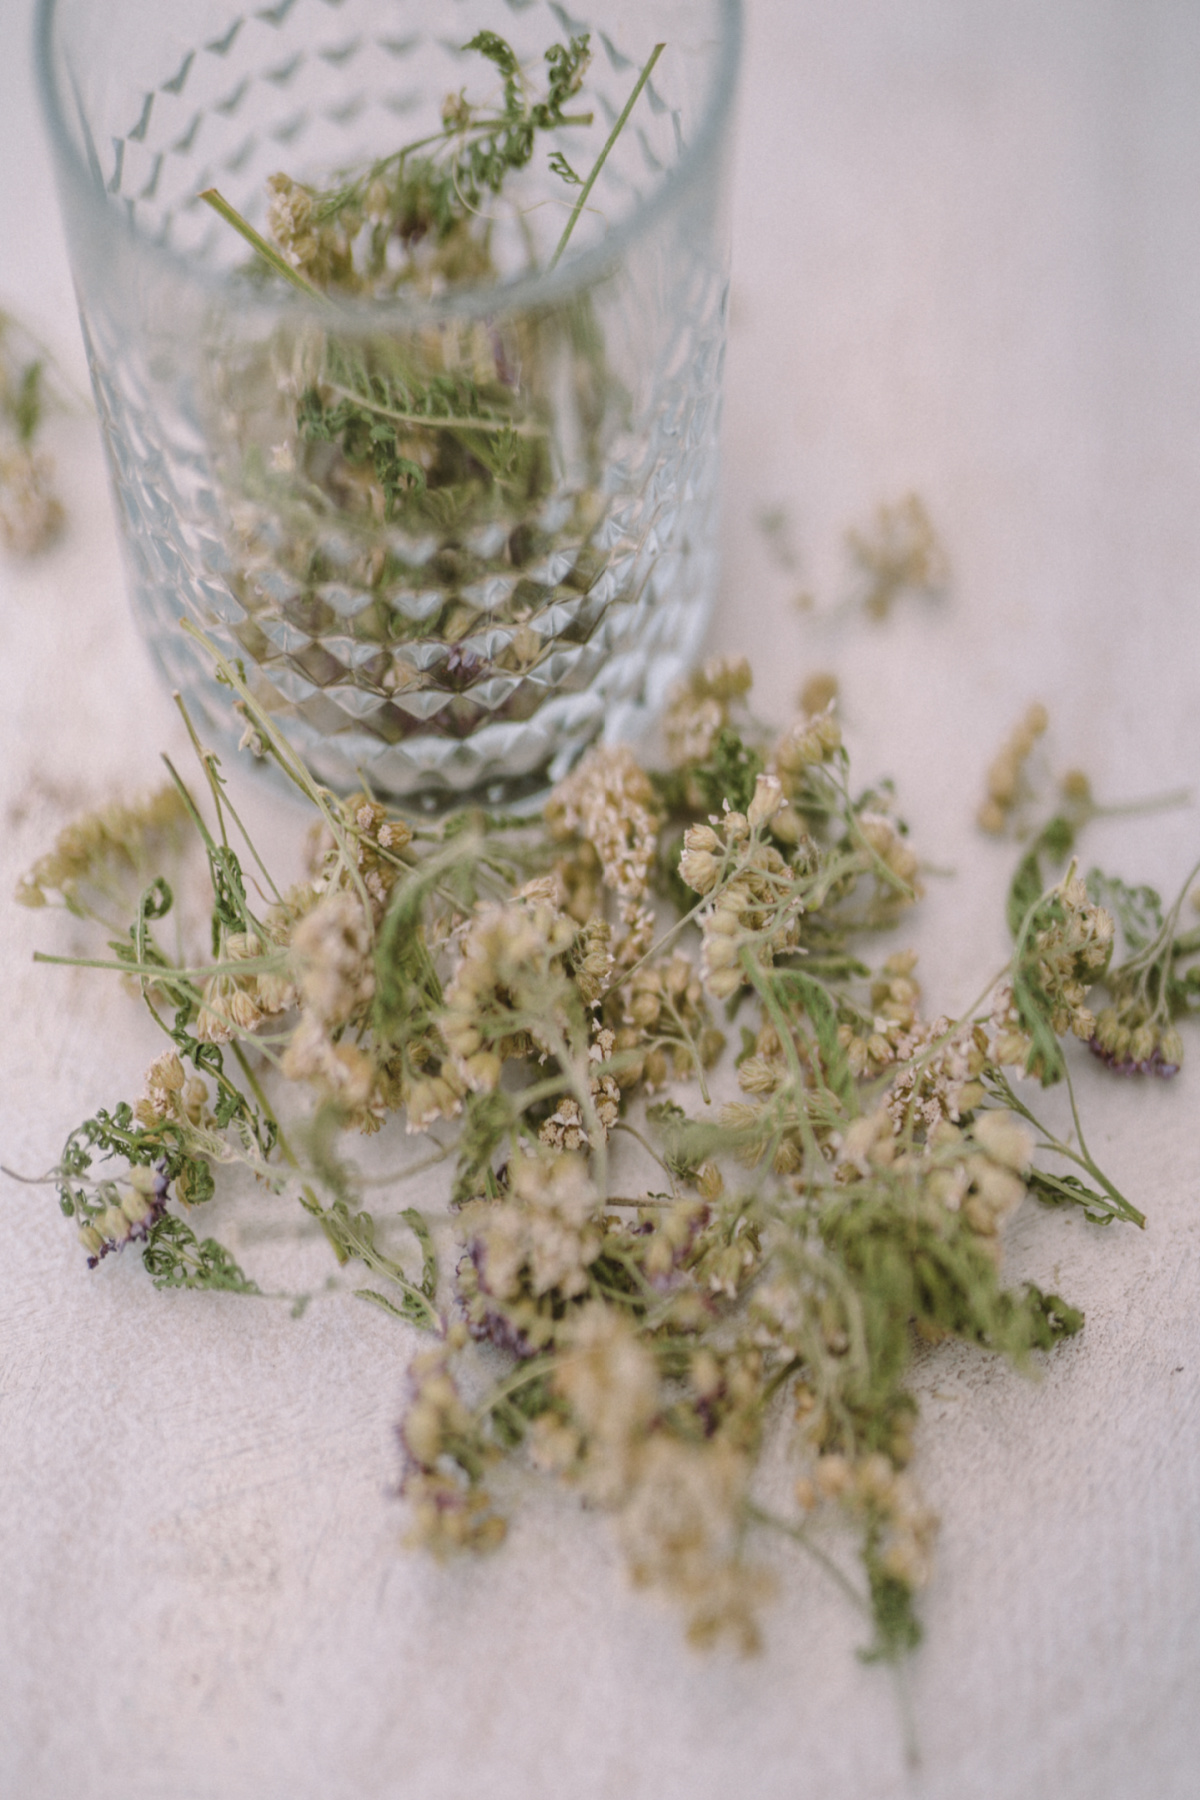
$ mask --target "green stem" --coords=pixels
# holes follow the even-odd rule
[[[223,792],[224,782],[217,777],[213,763],[216,759],[205,753],[181,694],[177,690],[172,696],[182,717],[197,755],[205,769],[221,828],[223,841],[228,845],[223,815],[226,811],[240,833],[250,854],[267,883],[276,901],[282,901],[282,895],[227,794]]]
[[[275,273],[280,275],[299,291],[326,306],[333,304],[324,293],[288,263],[280,251],[267,240],[213,187],[201,192],[198,197],[205,202],[242,236]]]
[[[666,47],[664,43],[657,43],[654,48],[591,171],[581,189],[558,244],[547,266],[547,272],[552,271],[560,260],[600,172],[628,119],[661,54]]]
[[[804,1074],[794,1043],[791,1026],[765,975],[749,947],[744,946],[740,958],[743,969],[755,989],[777,1032],[791,1073],[795,1091],[798,1120],[811,1180],[821,1172],[828,1176],[828,1166],[818,1144],[809,1114],[805,1097],[806,1087]]]
[[[474,1421],[477,1425],[482,1423],[495,1408],[514,1393],[540,1379],[554,1368],[560,1359],[555,1355],[551,1354],[525,1362],[515,1371],[494,1387],[483,1403],[475,1412]]]
[[[352,402],[364,411],[401,424],[429,427],[461,433],[470,431],[493,432],[511,431],[515,435],[544,437],[548,435],[547,427],[507,418],[479,415],[448,414],[442,415],[393,409],[337,382],[327,380],[325,384],[334,395]]]
[[[211,657],[218,681],[230,688],[244,704],[248,716],[252,716],[255,728],[270,747],[282,772],[319,811],[333,838],[343,865],[362,903],[367,930],[374,939],[374,917],[370,899],[355,857],[350,852],[349,839],[339,812],[330,802],[329,793],[314,781],[305,763],[287,739],[258,705],[247,683],[210,638],[186,616],[180,619],[180,629]]]
[[[1112,1200],[1119,1216],[1143,1229],[1145,1225],[1145,1216],[1127,1200],[1098,1167],[1087,1148],[1078,1111],[1072,1081],[1064,1061],[1064,1070],[1073,1118],[1080,1145],[1078,1153],[1056,1138],[1045,1125],[1017,1095],[1005,1076],[998,1069],[990,1071],[989,1078],[1010,1109],[1020,1115],[1041,1134],[1043,1143],[1039,1146],[1072,1162],[1089,1174]]]
[[[861,1612],[870,1617],[871,1609],[869,1603],[834,1561],[812,1541],[802,1526],[789,1523],[749,1501],[746,1506],[746,1513],[751,1522],[770,1528],[788,1537],[801,1546],[822,1568]]]
[[[133,976],[163,985],[179,982],[191,984],[221,975],[246,976],[277,973],[286,965],[283,953],[238,961],[216,961],[201,967],[193,967],[137,961],[108,960],[61,956],[35,951],[31,960],[45,964],[89,968]]]

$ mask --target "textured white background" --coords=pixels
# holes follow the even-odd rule
[[[581,1800],[808,1800],[1018,1800],[1188,1800],[1200,1792],[1199,1132],[1192,1064],[1177,1083],[1136,1090],[1085,1066],[1079,1082],[1097,1153],[1151,1219],[1144,1236],[1024,1209],[1010,1232],[1010,1268],[1056,1286],[1088,1310],[1087,1330],[1029,1382],[979,1355],[943,1351],[923,1362],[919,1474],[945,1523],[911,1688],[924,1761],[905,1772],[891,1679],[854,1661],[860,1626],[816,1569],[786,1560],[761,1659],[693,1656],[668,1611],[628,1589],[602,1522],[537,1489],[497,1559],[443,1572],[401,1550],[392,1435],[413,1335],[341,1294],[318,1299],[298,1323],[279,1305],[153,1293],[132,1256],[90,1277],[46,1193],[0,1182],[0,1792],[6,1800],[458,1800],[467,1794]],[[837,666],[860,773],[894,773],[922,851],[957,877],[933,881],[919,933],[933,1003],[965,1005],[1005,953],[1000,899],[1010,856],[974,837],[969,821],[987,755],[1030,697],[1050,702],[1059,763],[1082,762],[1115,799],[1200,779],[1200,9],[1186,0],[751,0],[739,154],[734,325],[728,362],[724,590],[712,642],[753,655],[763,707],[784,718],[804,672]],[[62,548],[33,569],[0,562],[0,859],[3,890],[77,808],[155,781],[156,752],[180,746],[176,720],[127,620],[95,429],[85,420],[56,429],[72,528]],[[138,1087],[154,1041],[106,978],[30,967],[47,919],[0,912],[0,1155],[29,1174],[51,1164],[72,1122]],[[27,0],[0,0],[0,296],[29,314],[83,378],[71,291],[26,60]],[[831,604],[844,592],[841,533],[876,504],[916,486],[942,527],[956,575],[946,606],[904,608],[889,626],[804,619],[791,603],[801,585]],[[1182,880],[1200,838],[1194,812],[1096,828],[1088,852],[1133,879]],[[251,1266],[319,1280],[316,1246],[241,1237]],[[752,520],[773,503],[788,507],[801,569],[779,569]],[[247,808],[282,846],[292,827],[258,794]]]

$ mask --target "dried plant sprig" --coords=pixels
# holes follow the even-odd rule
[[[1176,1022],[1200,1009],[1200,929],[1181,930],[1182,907],[1198,870],[1192,869],[1171,906],[1166,911],[1156,891],[1148,886],[1133,888],[1095,868],[1087,876],[1087,890],[1095,902],[1107,906],[1118,922],[1127,956],[1109,965],[1102,979],[1111,1001],[1097,1013],[1088,1046],[1107,1064],[1125,1075],[1151,1073],[1168,1078],[1178,1073],[1185,1049]]]
[[[861,603],[872,619],[886,619],[896,598],[906,592],[936,596],[943,592],[949,580],[949,562],[922,500],[912,492],[894,505],[880,505],[870,527],[847,532],[846,546],[862,583]]]
[[[50,351],[17,319],[0,309],[0,541],[17,556],[32,556],[52,545],[61,532],[65,516],[55,489],[53,460],[37,445],[47,411],[70,404],[69,392]]]
[[[415,1361],[400,1437],[413,1537],[438,1553],[495,1547],[504,1535],[487,1474],[514,1454],[576,1485],[613,1518],[634,1576],[678,1601],[693,1639],[755,1646],[771,1582],[753,1547],[756,1525],[807,1547],[874,1620],[872,1655],[896,1662],[920,1641],[917,1596],[930,1577],[936,1522],[908,1474],[918,1409],[907,1380],[915,1343],[953,1336],[1025,1364],[1083,1323],[1064,1299],[1002,1278],[1003,1228],[1028,1193],[1101,1222],[1144,1220],[1093,1161],[1071,1090],[1075,1142],[1055,1138],[1014,1085],[1025,1066],[1067,1073],[1060,1037],[1081,1029],[1095,980],[1192,1000],[1191,938],[1137,890],[1108,887],[1131,953],[1112,976],[1113,917],[1073,871],[1024,909],[1010,966],[960,1019],[924,1017],[912,952],[869,960],[870,935],[915,904],[918,868],[882,784],[857,793],[833,710],[811,716],[776,741],[750,726],[742,665],[709,665],[676,704],[722,708],[716,732],[684,729],[669,772],[648,776],[626,750],[597,750],[557,791],[541,823],[471,815],[412,826],[363,793],[340,801],[314,782],[233,664],[214,658],[254,737],[313,808],[323,835],[311,882],[256,899],[224,826],[233,815],[219,761],[196,742],[216,827],[178,776],[175,800],[203,852],[212,904],[208,947],[169,956],[155,935],[174,898],[161,875],[147,882],[107,966],[133,975],[170,1042],[148,1071],[145,1090],[74,1130],[53,1178],[92,1265],[136,1243],[158,1285],[254,1292],[254,1279],[189,1219],[236,1163],[317,1219],[341,1265],[366,1271],[363,1299],[435,1334],[436,1347]],[[372,1191],[341,1149],[344,1132],[380,1130],[394,1116],[434,1145]],[[793,1513],[764,1508],[757,1473],[764,1442],[782,1412],[796,1475]],[[714,1011],[741,1017],[740,1100],[710,1105],[704,1076],[723,1044]],[[387,1205],[407,1174],[453,1158],[449,1215]],[[858,1587],[810,1536],[813,1518],[836,1506],[859,1538],[864,1580]],[[640,1143],[656,1172],[644,1190],[613,1186],[611,1140],[620,1131]],[[506,1359],[498,1379],[459,1383],[476,1339]],[[702,1100],[692,1111],[660,1090],[695,1077]],[[77,914],[100,913],[83,882],[70,891]],[[387,1224],[407,1234],[403,1254],[382,1249]]]
[[[1010,1051],[1003,1060],[1019,1064],[1048,1083],[1060,1078],[1065,1068],[1055,1039],[1068,1026],[1104,1063],[1124,1074],[1176,1075],[1185,1051],[1175,1022],[1200,1004],[1200,970],[1191,961],[1200,953],[1200,933],[1182,931],[1179,922],[1194,870],[1168,912],[1152,887],[1133,887],[1094,868],[1081,880],[1074,861],[1057,885],[1047,886],[1048,870],[1071,856],[1086,825],[1095,818],[1147,813],[1188,804],[1191,795],[1184,790],[1118,805],[1099,804],[1084,770],[1071,769],[1059,780],[1051,814],[1032,834],[1010,882],[1006,917],[1018,946],[1009,1005]],[[1041,797],[1026,772],[1027,758],[1049,723],[1044,707],[1033,705],[988,770],[988,794],[977,820],[989,833],[1017,835]],[[1086,1003],[1087,991],[1097,983],[1109,989],[1110,1003],[1095,1014]],[[1122,942],[1127,953],[1122,961],[1116,954]]]
[[[989,766],[986,778],[986,794],[977,816],[980,827],[994,836],[1002,834],[1009,824],[1012,814],[1026,794],[1024,772],[1025,766],[1037,743],[1047,729],[1049,717],[1045,707],[1039,701],[1030,705]]]
[[[316,188],[280,172],[270,178],[269,228],[273,242],[263,236],[214,188],[199,195],[256,251],[262,269],[283,278],[312,298],[365,294],[378,298],[411,282],[460,284],[494,275],[483,209],[532,158],[539,134],[592,124],[593,113],[564,110],[582,88],[590,57],[590,35],[583,33],[545,51],[546,91],[539,99],[509,42],[492,31],[480,31],[463,48],[492,64],[503,80],[499,106],[468,101],[464,89],[444,101],[441,127],[358,170],[346,171],[327,188]],[[547,268],[553,269],[563,254],[599,174],[665,47],[657,44],[586,180],[577,176],[560,149],[550,154],[550,170],[579,192]]]

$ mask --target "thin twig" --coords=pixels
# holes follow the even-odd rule
[[[555,268],[565,249],[590,193],[606,161],[665,47],[665,43],[657,43],[644,67],[626,104],[618,118],[590,173],[582,187],[557,246],[547,266],[547,273]]]

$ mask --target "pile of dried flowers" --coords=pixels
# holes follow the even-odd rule
[[[1093,1163],[1080,1125],[1068,1146],[1037,1120],[1027,1078],[1070,1081],[1060,1039],[1073,1032],[1118,1069],[1173,1073],[1183,1054],[1175,1019],[1200,1004],[1200,940],[1152,892],[1064,865],[1093,806],[1085,782],[1068,780],[1059,812],[1028,842],[1009,895],[1011,966],[962,1018],[925,1017],[911,951],[869,955],[874,934],[901,924],[920,895],[920,867],[887,786],[853,787],[830,681],[807,691],[827,703],[776,739],[750,718],[744,662],[710,662],[676,694],[664,725],[670,766],[647,771],[625,747],[595,747],[555,792],[541,821],[468,813],[412,825],[363,792],[341,801],[315,783],[232,665],[214,659],[256,742],[310,802],[321,833],[308,882],[283,891],[230,841],[239,826],[216,755],[197,746],[212,824],[181,778],[142,809],[116,809],[69,829],[22,883],[19,898],[99,920],[109,932],[112,968],[135,980],[166,1041],[139,1098],[98,1113],[71,1133],[54,1180],[91,1266],[135,1243],[158,1286],[258,1291],[227,1250],[196,1230],[222,1172],[239,1163],[316,1217],[340,1263],[366,1268],[363,1296],[431,1336],[412,1362],[399,1443],[414,1535],[436,1552],[494,1547],[505,1534],[487,1479],[501,1458],[524,1457],[613,1514],[633,1575],[680,1602],[691,1638],[754,1645],[770,1583],[752,1530],[781,1532],[824,1557],[809,1535],[815,1514],[839,1506],[860,1542],[875,1656],[895,1660],[919,1641],[914,1599],[929,1578],[936,1521],[908,1473],[918,1409],[907,1382],[915,1344],[955,1337],[1023,1363],[1081,1328],[1082,1315],[1057,1295],[1003,1281],[1002,1229],[1026,1197],[1081,1207],[1096,1222],[1143,1219]],[[444,1218],[387,1207],[411,1232],[412,1258],[385,1253],[340,1134],[378,1131],[396,1114],[431,1147],[411,1168],[453,1158]],[[156,855],[180,831],[199,834],[211,883],[211,947],[191,959],[167,953],[158,928],[175,902]],[[759,1464],[765,1441],[785,1432],[793,1464],[793,1504],[784,1512],[764,1504]],[[618,1133],[635,1142],[653,1175],[645,1191],[617,1192],[610,1172]],[[739,1097],[717,1106],[708,1081],[732,1031]],[[112,911],[132,872],[141,890],[129,922]],[[453,1229],[459,1246],[449,1269],[437,1250]]]

